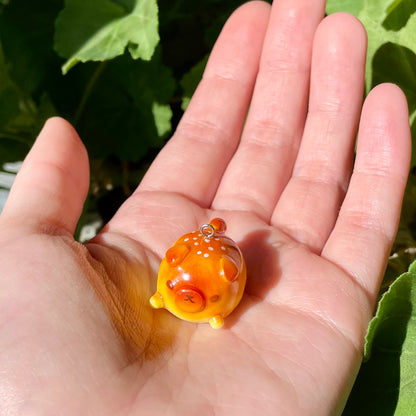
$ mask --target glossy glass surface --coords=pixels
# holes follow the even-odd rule
[[[246,270],[242,253],[234,241],[223,235],[226,229],[225,223],[222,219],[216,218],[209,223],[202,225],[199,230],[184,235],[167,251],[159,269],[157,291],[150,299],[150,304],[155,308],[165,308],[178,317],[185,320],[195,322],[209,322],[213,328],[219,328],[223,326],[224,318],[232,312],[241,300],[246,282]]]

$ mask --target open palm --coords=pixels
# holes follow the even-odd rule
[[[323,20],[324,0],[280,0],[271,7],[263,2],[250,2],[236,11],[227,23],[213,51],[202,80],[175,135],[163,149],[138,188],[99,235],[84,247],[71,237],[80,214],[88,186],[88,164],[86,152],[71,125],[60,119],[49,120],[20,171],[0,221],[0,413],[10,415],[327,415],[340,414],[359,367],[364,336],[397,225],[410,157],[410,137],[405,98],[397,87],[383,84],[372,91],[362,106],[366,35],[360,24],[348,14],[337,14]],[[248,274],[246,291],[240,306],[228,317],[222,330],[181,321],[164,311],[151,309],[147,301],[155,288],[158,265],[167,248],[183,234],[219,215],[227,221],[229,236],[238,242],[246,259]],[[352,170],[354,145],[359,124],[357,155]]]

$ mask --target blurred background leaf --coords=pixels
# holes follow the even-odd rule
[[[55,43],[55,50],[62,56],[68,58],[62,68],[64,74],[78,62],[97,61],[103,61],[111,59],[123,54],[126,47],[134,59],[150,60],[159,41],[158,26],[158,9],[155,0],[118,0],[117,2],[109,0],[67,0],[63,9],[56,20]]]
[[[180,82],[183,91],[182,102],[181,107],[184,112],[188,106],[194,92],[198,84],[201,79],[206,65],[208,60],[209,55],[207,55],[187,72],[182,78]]]
[[[405,194],[399,228],[392,250],[380,293],[381,300],[377,314],[370,325],[367,340],[366,351],[372,350],[371,358],[362,365],[343,415],[405,416],[416,414],[416,385],[414,378],[416,367],[415,293],[416,265],[407,272],[410,264],[416,260],[416,152],[412,152],[412,166]],[[416,142],[416,2],[412,0],[362,0],[358,1],[328,0],[327,12],[347,11],[356,15],[364,25],[368,34],[368,44],[366,78],[366,92],[382,82],[391,82],[400,86],[406,95],[409,107],[413,146]]]
[[[364,6],[364,0],[327,0],[326,10],[327,14],[331,14],[337,12],[347,12],[357,16]]]
[[[105,223],[137,185],[151,162],[175,129],[183,113],[183,103],[188,102],[201,76],[209,52],[224,23],[233,10],[244,2],[243,0],[159,0],[43,0],[37,3],[30,0],[1,0],[0,5],[0,167],[6,162],[23,160],[45,120],[52,115],[59,115],[69,120],[77,129],[89,152],[91,168],[91,185],[86,212],[83,221],[92,213],[100,216]]]
[[[355,384],[347,405],[344,411],[344,415],[365,416],[369,415],[386,416],[407,416],[416,414],[416,381],[415,377],[416,365],[415,355],[416,349],[416,263],[413,263],[407,272],[400,276],[383,296],[379,303],[377,312],[369,327],[366,339],[366,355],[367,361],[362,364],[359,376]]]

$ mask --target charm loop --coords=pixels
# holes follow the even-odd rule
[[[215,229],[213,225],[209,224],[203,224],[200,228],[200,232],[202,233],[205,238],[209,238],[213,237],[215,233]],[[209,229],[209,231],[206,230]]]

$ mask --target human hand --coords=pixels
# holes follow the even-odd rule
[[[226,25],[212,53],[203,78],[178,129],[149,170],[139,187],[97,237],[83,247],[72,238],[89,187],[87,154],[74,130],[62,119],[49,120],[20,171],[0,220],[0,409],[2,414],[81,415],[327,415],[340,414],[360,364],[364,336],[397,226],[410,157],[410,138],[406,101],[399,89],[391,85],[380,85],[371,92],[362,106],[366,35],[361,25],[350,15],[338,14],[324,19],[324,0],[281,0],[270,7],[266,3],[252,2],[237,10]],[[227,220],[227,234],[239,243],[247,262],[248,280],[242,303],[227,319],[223,329],[216,331],[205,324],[185,323],[166,312],[152,310],[147,302],[155,288],[158,265],[166,250],[179,236],[218,216]],[[360,122],[356,159],[352,170],[354,144]]]

